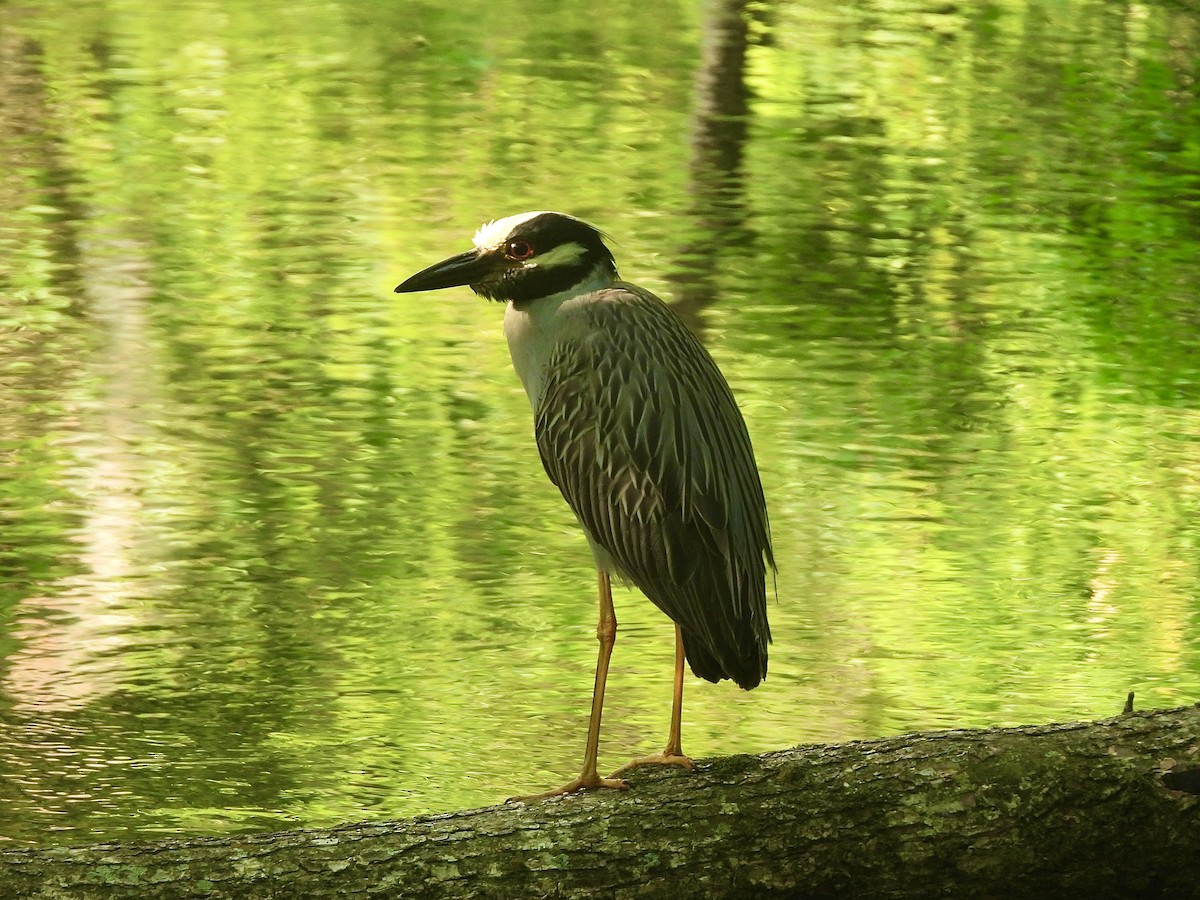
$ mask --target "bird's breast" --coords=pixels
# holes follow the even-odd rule
[[[509,301],[505,312],[504,329],[514,367],[524,387],[534,412],[538,410],[543,392],[546,370],[556,346],[561,342],[577,339],[588,327],[584,309],[594,296],[592,292],[580,293],[565,292],[520,304]]]
[[[587,332],[589,325],[585,310],[592,303],[599,302],[605,288],[613,284],[614,273],[610,268],[598,266],[572,288],[550,295],[520,302],[509,301],[505,311],[504,330],[514,367],[524,387],[532,407],[536,414],[542,396],[546,369],[554,349],[559,342],[572,340]]]
[[[504,319],[504,330],[514,368],[524,387],[532,408],[536,411],[542,394],[544,369],[554,343],[553,329],[530,306],[520,307],[510,301],[507,306]]]

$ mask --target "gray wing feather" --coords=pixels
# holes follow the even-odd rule
[[[683,629],[687,655],[695,673],[712,681],[729,676],[744,687],[753,687],[765,674],[769,629],[766,616],[765,563],[774,566],[764,497],[747,429],[729,387],[710,355],[673,312],[654,295],[632,285],[620,284],[590,296],[582,308],[588,325],[556,344],[546,368],[543,393],[535,417],[535,431],[542,462],[594,542],[608,552],[620,575],[632,582]]]

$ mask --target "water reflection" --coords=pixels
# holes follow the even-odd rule
[[[745,78],[750,21],[745,0],[729,0],[712,4],[703,25],[703,54],[697,70],[686,193],[691,205],[684,216],[691,226],[687,242],[677,251],[674,271],[670,272],[672,306],[699,336],[706,325],[701,311],[716,301],[718,287],[716,276],[726,247],[745,247],[752,237],[746,232],[743,163],[749,120],[749,93]]]
[[[394,300],[396,276],[455,245],[482,219],[526,208],[568,208],[613,232],[624,275],[684,304],[735,386],[758,449],[781,564],[770,677],[756,692],[690,683],[686,748],[697,757],[933,727],[1096,716],[1116,711],[1131,688],[1147,706],[1191,702],[1200,688],[1196,609],[1200,439],[1194,145],[1196,18],[1182,10],[1088,4],[1069,13],[1014,1],[981,6],[780,4],[748,21],[739,3],[718,4],[699,22],[690,8],[627,4],[601,26],[569,5],[529,17],[492,3],[444,17],[431,8],[363,3],[150,8],[45,4],[8,19],[0,39],[0,245],[0,467],[0,841],[42,843],[320,824],[474,806],[554,783],[576,766],[594,659],[594,596],[588,549],[535,457],[527,404],[506,357],[498,309],[468,295]],[[658,747],[670,703],[671,625],[639,597],[617,594],[622,631],[614,659],[602,759],[615,764]]]

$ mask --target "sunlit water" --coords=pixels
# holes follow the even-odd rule
[[[495,2],[446,14],[394,4],[56,4],[0,13],[0,442],[0,843],[43,844],[316,825],[473,807],[562,782],[578,768],[595,654],[594,578],[585,542],[536,458],[528,409],[500,335],[501,309],[461,291],[396,298],[390,288],[412,271],[464,247],[479,221],[528,208],[560,208],[591,218],[612,234],[623,275],[683,303],[732,382],[749,422],[769,499],[778,562],[770,678],[752,693],[688,679],[684,749],[699,757],[936,728],[1097,717],[1117,712],[1131,689],[1144,707],[1192,703],[1200,693],[1200,309],[1197,271],[1197,18],[1178,9],[1084,3],[1049,9],[1014,1],[984,5],[784,4],[752,24],[745,79],[752,92],[744,136],[722,149],[740,159],[740,178],[696,163],[702,27],[692,6],[627,5],[602,22],[570,3],[537,17]],[[620,630],[606,708],[601,763],[614,766],[663,743],[670,695],[672,628],[640,595],[618,591]]]

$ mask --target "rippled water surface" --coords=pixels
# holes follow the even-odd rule
[[[623,275],[673,300],[720,360],[747,416],[767,491],[779,567],[770,678],[752,693],[688,678],[683,746],[699,757],[936,728],[1098,717],[1117,712],[1131,689],[1146,707],[1200,699],[1200,111],[1197,89],[1200,18],[1177,3],[770,3],[743,17],[735,5],[459,3],[454,7],[373,2],[38,2],[0,9],[0,847],[306,826],[479,806],[562,782],[578,768],[595,653],[594,577],[586,544],[536,458],[527,403],[508,361],[498,308],[462,290],[397,297],[390,289],[411,272],[465,247],[479,222],[525,209],[558,208],[592,219],[611,235]],[[670,623],[638,594],[621,589],[601,765],[658,749],[665,736],[673,645]]]

